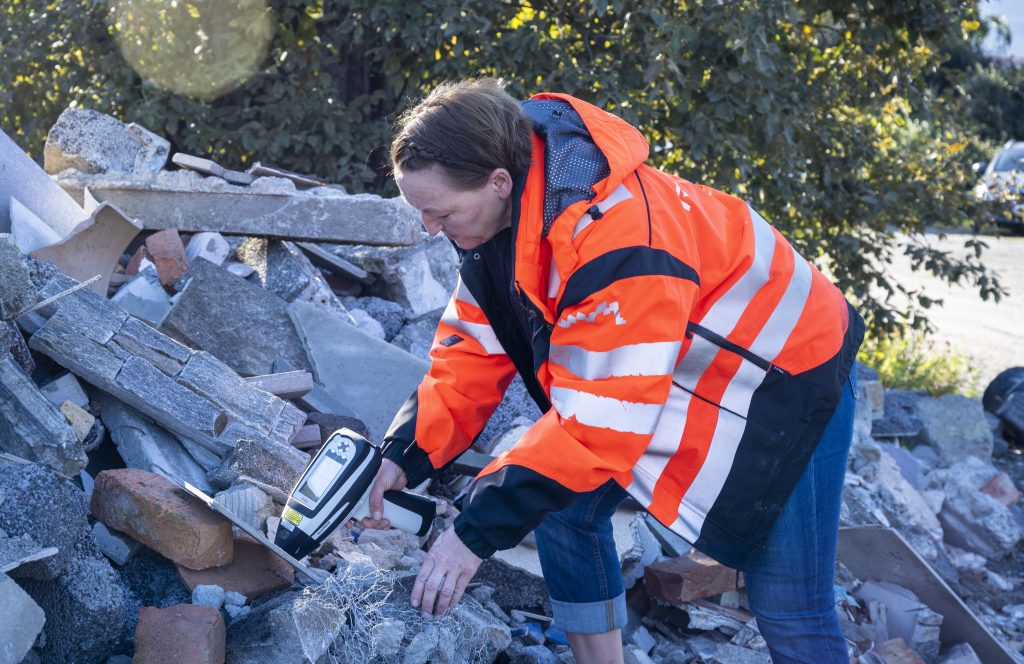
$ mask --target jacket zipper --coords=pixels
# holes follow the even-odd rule
[[[783,375],[787,375],[786,371],[749,350],[696,323],[690,322],[687,326],[686,336],[691,339],[694,334],[702,337],[709,342],[723,349],[738,355],[767,372],[773,371]]]

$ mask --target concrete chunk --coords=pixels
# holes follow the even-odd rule
[[[0,353],[0,450],[47,465],[67,477],[74,477],[87,464],[87,458],[79,437],[58,409],[40,391],[9,354]]]
[[[332,395],[352,407],[377,440],[383,436],[397,411],[419,384],[429,365],[397,348],[367,336],[353,327],[308,303],[296,302],[289,306],[289,312],[300,335],[317,379]],[[373,381],[366,381],[367,376],[375,376]]]
[[[982,492],[993,497],[999,502],[1007,507],[1011,507],[1017,503],[1020,499],[1022,494],[1015,486],[1012,479],[1004,472],[999,473],[980,488]]]
[[[172,306],[171,299],[161,284],[159,276],[153,269],[149,268],[141,271],[119,288],[117,292],[110,299],[136,317],[158,326],[170,310]]]
[[[135,124],[126,125],[115,118],[95,111],[68,107],[49,131],[44,149],[44,167],[49,174],[56,174],[71,167],[85,173],[119,172],[124,173],[156,173],[166,164],[170,146],[168,141]]]
[[[282,299],[200,258],[192,264],[186,276],[188,281],[177,302],[161,324],[160,329],[193,347],[208,351],[236,371],[245,375],[258,375],[270,373],[274,358],[283,357],[299,369],[310,369],[295,331],[288,318],[287,305]]]
[[[222,615],[214,607],[192,604],[179,604],[167,608],[145,607],[141,609],[135,635],[135,647],[134,664],[165,664],[169,662],[188,662],[198,664],[222,664],[225,660],[226,629]]]
[[[260,484],[275,488],[287,495],[292,489],[309,462],[309,455],[287,444],[241,440],[224,458],[221,466],[209,474],[209,479],[214,485],[227,487],[240,479],[251,479]]]
[[[1022,533],[1021,526],[1016,522],[1008,508],[991,496],[965,484],[949,483],[946,487],[946,499],[938,517],[944,529],[946,542],[965,550],[974,552],[989,558],[1000,558],[1014,548]]]
[[[110,529],[101,522],[97,521],[93,525],[92,532],[93,538],[97,546],[106,557],[119,566],[125,565],[132,556],[141,548],[141,544],[135,540],[121,533]]]
[[[16,664],[22,661],[33,645],[45,622],[44,611],[9,577],[0,572],[0,664]]]
[[[179,166],[205,174],[221,178],[232,184],[241,185],[250,185],[256,178],[253,174],[227,169],[211,160],[196,156],[183,153],[176,153],[172,158],[173,163]]]
[[[950,467],[972,456],[990,463],[992,459],[993,443],[992,433],[986,422],[983,409],[980,400],[953,394],[948,394],[937,397],[921,397],[916,403],[916,412],[925,425],[918,440],[932,447],[939,453],[940,465]]]
[[[231,524],[162,476],[136,469],[104,470],[97,476],[90,509],[96,518],[113,528],[126,533],[180,565],[195,569],[203,569],[229,563],[232,557]]]

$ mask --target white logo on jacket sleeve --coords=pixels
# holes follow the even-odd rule
[[[616,325],[624,325],[628,322],[621,316],[619,310],[619,304],[616,300],[610,303],[606,302],[600,303],[593,312],[588,314],[580,313],[571,314],[564,319],[559,321],[558,325],[564,328],[568,328],[575,323],[580,322],[588,322],[593,323],[598,315],[614,315]]]

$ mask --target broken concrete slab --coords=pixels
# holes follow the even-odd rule
[[[158,327],[172,308],[172,301],[160,281],[160,277],[152,267],[142,270],[120,287],[110,299],[135,317],[148,322]]]
[[[645,586],[649,595],[653,598],[672,604],[680,604],[716,595],[735,588],[737,583],[737,572],[698,552],[692,551],[686,556],[657,562],[646,569],[644,576]]]
[[[185,248],[177,229],[170,228],[154,233],[146,238],[145,245],[148,256],[155,266],[162,286],[168,289],[172,288],[181,278],[185,273],[189,264],[189,260],[185,252]]]
[[[924,423],[924,427],[915,440],[928,445],[938,451],[941,466],[951,467],[969,457],[975,457],[987,462],[992,461],[993,441],[992,433],[987,425],[980,400],[954,394],[949,394],[936,397],[920,397],[915,404],[917,414]]]
[[[940,649],[939,634],[943,618],[923,604],[913,592],[895,583],[886,582],[866,581],[853,595],[863,603],[878,602],[885,606],[886,626],[889,637],[901,639],[904,643],[929,661],[936,659]]]
[[[233,560],[228,564],[201,570],[193,570],[179,565],[177,569],[184,584],[193,592],[199,585],[216,585],[227,591],[240,593],[251,600],[266,594],[290,588],[294,582],[295,570],[286,562],[261,544],[246,536],[235,538],[233,545]]]
[[[21,662],[32,647],[46,620],[44,613],[37,603],[7,575],[0,573],[0,662],[14,664]]]
[[[136,124],[126,124],[109,115],[90,110],[69,107],[63,111],[48,133],[43,156],[46,173],[56,174],[70,167],[85,173],[113,172],[142,174],[159,172],[166,163],[170,147],[169,142]]]
[[[39,390],[30,378],[24,374],[11,355],[0,353],[0,451],[6,451],[20,457],[47,465],[66,477],[74,477],[88,462],[81,440],[62,414]]]
[[[279,167],[268,164],[264,164],[257,160],[246,172],[257,177],[274,177],[287,179],[294,183],[297,189],[305,189],[313,187],[326,186],[330,186],[344,192],[344,188],[336,184],[331,185],[326,181],[316,176],[292,172]]]
[[[193,662],[197,664],[222,664],[225,660],[226,630],[223,618],[217,609],[207,606],[192,604],[180,604],[165,608],[145,607],[141,609],[135,635],[135,654],[133,660],[134,664],[165,664],[169,662]]]
[[[359,284],[369,284],[374,280],[364,269],[312,242],[297,242],[296,244],[307,256],[312,264],[321,269]]]
[[[932,610],[943,616],[940,632],[940,643],[945,646],[960,642],[968,642],[987,664],[1013,664],[1015,658],[922,558],[917,554],[894,529],[865,526],[840,529],[836,558],[861,580],[887,581],[909,589]]]
[[[202,258],[216,265],[221,266],[233,252],[232,248],[220,233],[212,232],[199,232],[191,236],[185,251],[187,259],[190,263]]]
[[[165,477],[137,469],[126,468],[102,471],[97,477],[90,508],[93,515],[108,526],[126,533],[180,565],[196,570],[226,564],[232,560],[231,523],[210,511],[203,505]]]
[[[377,440],[383,436],[399,408],[416,388],[429,367],[428,363],[386,343],[370,337],[326,312],[308,303],[294,302],[288,309],[318,380],[332,395],[353,408]],[[368,376],[374,376],[375,380],[369,383],[364,379]]]
[[[248,187],[236,187],[216,178],[181,178],[178,173],[163,172],[148,180],[109,176],[82,176],[78,174],[63,174],[58,183],[74,197],[87,186],[101,201],[114,204],[151,230],[175,228],[182,232],[212,231],[231,234],[317,241],[391,245],[412,245],[419,241],[420,214],[400,198],[385,199],[371,194],[350,195],[333,188],[323,187],[297,192],[292,183],[276,178],[261,178]],[[276,185],[282,182],[291,190]],[[219,184],[210,184],[207,180],[216,180]]]
[[[345,257],[359,265],[375,278],[370,288],[373,294],[398,303],[411,312],[414,317],[442,309],[448,304],[453,289],[443,286],[434,275],[428,255],[431,247],[424,243],[411,248],[375,247],[360,247],[345,251]],[[451,265],[456,266],[458,262],[454,249],[449,246]]]
[[[13,320],[17,314],[24,312],[38,301],[36,289],[30,277],[27,269],[23,264],[21,251],[16,244],[12,235],[5,233],[0,233],[0,320]]]
[[[97,394],[97,401],[102,419],[119,453],[127,466],[162,475],[173,480],[186,481],[206,491],[212,490],[206,476],[206,470],[199,465],[178,439],[147,417],[116,399],[104,394]]]
[[[161,325],[161,330],[194,347],[208,351],[239,373],[246,375],[271,374],[273,361],[280,356],[297,368],[307,371],[310,367],[298,337],[288,318],[287,303],[279,297],[201,258],[192,264],[185,276],[187,282],[176,303]]]

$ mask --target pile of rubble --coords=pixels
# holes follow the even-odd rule
[[[0,661],[145,662],[178,659],[197,662],[572,662],[565,634],[551,621],[548,598],[528,543],[521,546],[531,564],[513,564],[507,556],[485,561],[461,606],[440,618],[425,618],[408,605],[409,589],[432,539],[457,513],[450,500],[487,456],[513,445],[539,414],[516,381],[471,454],[428,487],[439,505],[433,536],[342,527],[304,562],[327,578],[309,579],[178,486],[187,481],[273,540],[286,496],[318,447],[342,425],[377,440],[425,372],[434,329],[457,278],[457,256],[449,243],[422,235],[417,214],[400,200],[348,194],[338,186],[257,163],[245,173],[171,151],[166,141],[141,128],[90,111],[68,110],[50,132],[43,170],[0,133]],[[1001,422],[987,417],[975,399],[888,392],[863,367],[857,427],[846,485],[836,591],[851,656],[865,663],[922,661],[954,664],[1024,661],[1024,601],[1021,596],[1024,461],[999,437]],[[623,632],[627,662],[769,662],[737,573],[700,555],[654,520],[625,506],[618,517],[630,620]]]

